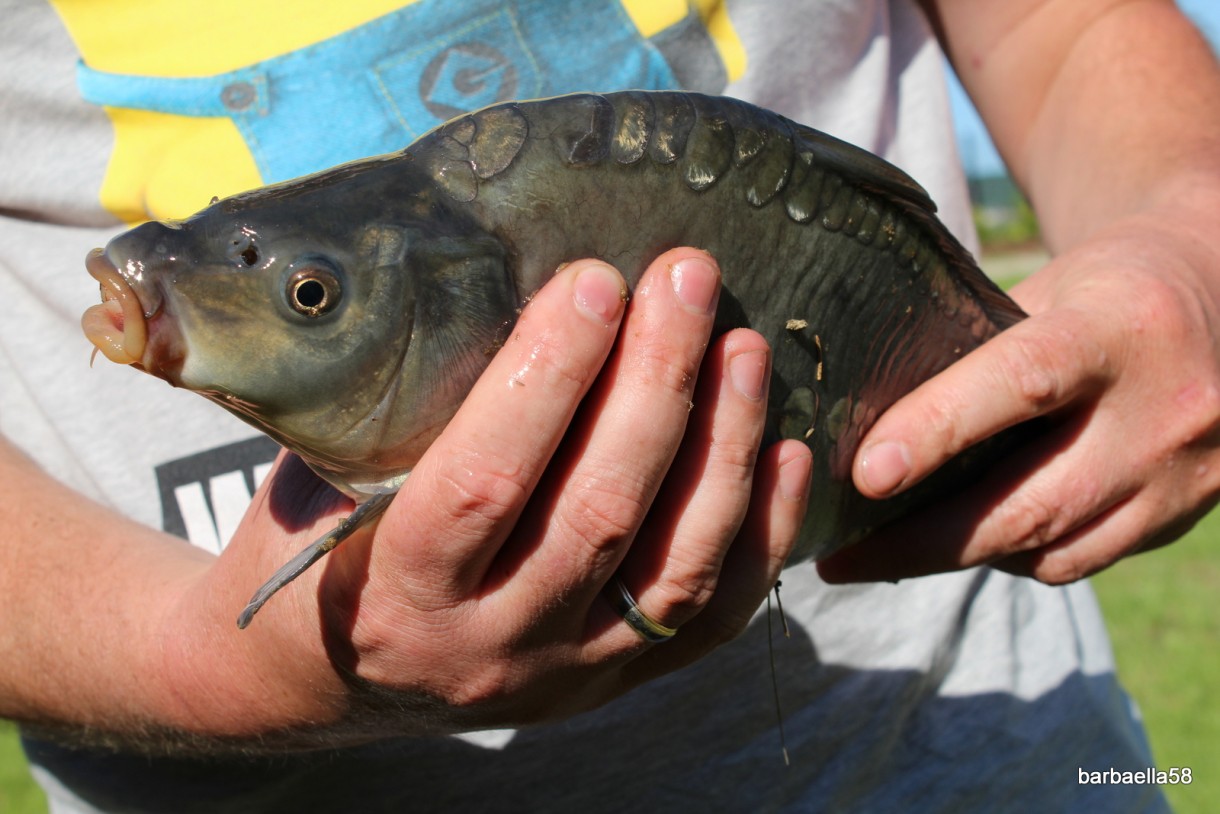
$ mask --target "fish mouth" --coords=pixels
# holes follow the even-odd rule
[[[102,302],[87,309],[81,319],[82,329],[89,340],[107,359],[120,364],[141,364],[148,344],[148,320],[141,302],[135,291],[101,248],[91,250],[86,259],[87,272],[100,284]]]

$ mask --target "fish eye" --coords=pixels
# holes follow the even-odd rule
[[[342,288],[337,274],[331,269],[315,262],[292,271],[286,282],[285,293],[289,306],[298,313],[311,318],[316,318],[332,311],[340,302],[342,295]]]

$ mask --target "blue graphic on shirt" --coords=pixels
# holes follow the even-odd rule
[[[287,179],[360,157],[395,151],[452,116],[506,99],[546,96],[575,91],[633,88],[672,89],[680,84],[658,46],[641,36],[617,0],[572,4],[530,0],[511,2],[422,0],[416,3],[314,45],[224,74],[197,78],[169,78],[112,74],[79,65],[78,80],[83,97],[93,103],[190,116],[228,117],[237,125],[266,183]]]

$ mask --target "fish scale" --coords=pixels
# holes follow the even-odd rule
[[[794,559],[825,555],[970,481],[1029,432],[1019,427],[987,440],[904,494],[878,502],[859,495],[849,473],[859,442],[885,409],[914,387],[1025,316],[934,216],[935,208],[922,188],[898,169],[865,151],[739,100],[688,93],[633,91],[500,104],[452,120],[394,155],[376,157],[220,201],[182,222],[139,226],[90,259],[90,270],[116,298],[129,289],[141,303],[163,302],[168,326],[149,321],[158,346],[179,348],[173,366],[147,354],[131,360],[177,385],[199,390],[300,454],[319,474],[363,504],[352,522],[305,551],[270,579],[241,618],[243,626],[267,598],[381,509],[458,406],[526,301],[564,263],[593,255],[615,264],[633,287],[651,260],[669,248],[690,244],[711,251],[723,270],[717,332],[748,326],[766,336],[774,356],[766,439],[800,438],[815,452],[810,506]],[[255,359],[231,350],[249,319],[265,353]],[[299,290],[312,291],[311,305],[293,305]],[[93,315],[91,332],[102,335],[103,315]],[[122,271],[139,266],[145,273],[137,280]],[[138,318],[129,301],[123,313]]]
[[[446,127],[473,126],[479,133],[502,127],[511,116],[513,159],[497,154],[498,173],[485,176],[470,203],[476,220],[511,243],[523,228],[504,214],[531,210],[513,200],[522,193],[538,199],[537,184],[520,183],[512,169],[556,162],[571,172],[556,171],[555,210],[575,214],[594,188],[607,200],[648,194],[661,203],[639,217],[675,222],[672,239],[637,241],[634,253],[623,239],[612,258],[632,284],[655,253],[688,242],[711,251],[722,267],[728,298],[766,304],[720,316],[721,329],[747,324],[765,335],[775,350],[769,441],[779,438],[780,414],[792,408],[793,392],[813,391],[820,413],[809,417],[810,438],[818,468],[810,517],[798,548],[800,555],[824,556],[963,481],[963,475],[953,463],[914,492],[884,501],[866,500],[849,481],[856,445],[883,410],[915,386],[1025,315],[979,271],[972,258],[934,217],[934,204],[914,181],[880,159],[816,131],[739,101],[682,93],[631,92],[619,94],[570,96],[479,111]],[[598,252],[595,244],[569,240],[552,253],[532,243],[518,252],[530,258],[512,271],[526,289],[535,289],[559,261]],[[767,215],[776,251],[759,251],[759,234],[725,236],[724,213],[734,211],[735,199]],[[806,333],[824,344],[820,354],[810,353],[811,343],[798,344],[786,325],[791,316],[807,320]],[[798,269],[779,282],[757,268],[769,263]],[[752,279],[781,290],[778,299],[750,291]],[[837,404],[847,416],[837,434],[826,426]],[[806,293],[791,285],[795,278],[815,284]],[[713,218],[683,217],[683,210],[714,213]],[[408,152],[427,153],[427,136]],[[999,453],[983,449],[974,456],[985,460]],[[1003,437],[992,442],[997,449],[1012,443]],[[818,382],[813,373],[820,362],[825,375]],[[640,175],[621,175],[631,165]],[[506,140],[487,138],[502,149]]]

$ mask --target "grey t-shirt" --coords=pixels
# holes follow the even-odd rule
[[[123,117],[122,109],[231,123],[260,179],[269,182],[346,157],[396,149],[446,115],[502,97],[630,87],[681,87],[740,96],[876,152],[904,168],[933,194],[948,225],[969,243],[972,237],[963,179],[954,151],[941,57],[926,24],[909,0],[731,1],[724,5],[604,0],[589,3],[416,1],[401,11],[272,58],[259,54],[214,76],[186,79],[171,69],[128,78],[94,59],[100,16],[26,0],[0,0],[9,35],[0,39],[0,278],[7,306],[0,328],[0,429],[61,480],[135,518],[219,551],[274,454],[274,445],[204,400],[106,362],[90,368],[78,316],[98,295],[83,269],[83,255],[121,229],[119,201],[145,202],[150,216],[184,215],[166,184],[215,169],[188,166],[171,151],[126,167],[142,118]],[[690,668],[660,679],[594,712],[530,730],[391,740],[353,749],[261,759],[150,759],[26,742],[31,761],[57,812],[128,811],[763,811],[1164,811],[1156,788],[1078,785],[1078,770],[1143,769],[1152,763],[1134,708],[1117,683],[1104,627],[1087,584],[1051,588],[984,568],[887,585],[826,586],[806,563],[785,572],[783,593],[792,638],[774,640],[776,670],[791,766],[782,761],[769,670],[767,617],[761,614],[743,636]],[[363,126],[348,140],[334,138],[329,105],[357,104],[354,82],[311,91],[324,111],[294,110],[260,93],[310,64],[338,64],[367,58]],[[175,25],[158,32],[170,44],[199,34]],[[180,3],[174,9],[185,20],[195,11],[224,4]],[[337,153],[301,151],[310,142],[327,142]],[[256,40],[235,16],[231,36]]]

